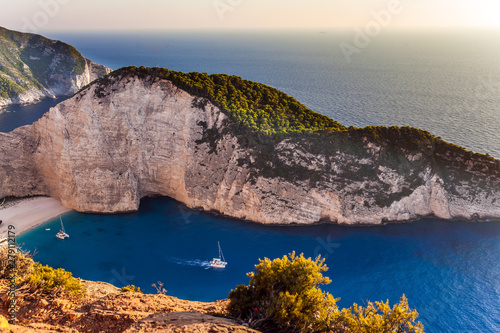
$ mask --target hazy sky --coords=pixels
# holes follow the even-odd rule
[[[3,0],[0,15],[0,25],[14,30],[31,31],[63,30],[160,29],[218,29],[263,28],[314,28],[323,29],[341,27],[353,28],[365,26],[374,20],[374,13],[386,13],[379,18],[388,28],[454,27],[500,27],[500,0],[494,0],[258,0],[63,0]]]

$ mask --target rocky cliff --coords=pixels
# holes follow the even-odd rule
[[[71,95],[94,80],[109,73],[109,69],[104,66],[94,63],[85,57],[72,46],[62,42],[48,39],[38,35],[13,31],[0,27],[0,108],[14,104],[30,104],[44,98],[53,98],[61,96]]]
[[[132,70],[123,68],[84,89],[71,98],[53,108],[37,122],[0,135],[0,198],[11,196],[47,195],[60,199],[65,206],[84,212],[120,212],[137,210],[141,197],[159,195],[171,197],[191,207],[257,222],[281,224],[331,222],[346,224],[379,224],[385,221],[404,221],[425,216],[434,216],[446,219],[477,219],[500,218],[500,161],[487,156],[472,153],[417,129],[391,127],[343,128],[333,131],[308,132],[268,136],[235,126],[237,117],[214,100],[204,98],[197,82],[190,80],[192,88],[180,89],[174,82],[148,69]]]
[[[49,293],[23,291],[23,297],[19,297],[17,301],[17,312],[16,325],[9,325],[6,318],[10,318],[8,311],[10,302],[8,298],[8,281],[0,279],[0,332],[19,333],[41,332],[45,333],[54,332],[68,332],[72,333],[87,332],[181,332],[259,333],[251,329],[232,319],[227,318],[226,306],[229,300],[222,300],[208,303],[183,300],[173,297],[160,294],[146,294],[131,292],[122,292],[117,288],[106,283],[80,280],[87,293],[85,297],[79,298],[69,296],[55,289]]]

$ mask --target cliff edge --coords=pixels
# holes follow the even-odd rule
[[[270,87],[226,75],[186,74],[161,69],[123,68],[86,87],[69,99],[53,108],[37,122],[0,135],[0,197],[15,196],[47,195],[60,199],[65,206],[79,211],[112,213],[137,210],[141,198],[154,195],[169,196],[191,207],[257,222],[282,224],[331,222],[343,224],[380,224],[386,221],[405,221],[426,216],[434,216],[445,219],[500,219],[500,161],[489,156],[473,153],[414,128],[385,127],[347,128],[324,116],[318,115],[283,93]],[[251,100],[259,100],[258,105],[249,105]],[[271,124],[281,123],[279,129]]]
[[[87,292],[85,297],[79,298],[69,296],[56,289],[51,292],[26,293],[24,297],[18,299],[16,325],[9,325],[6,318],[9,318],[8,307],[10,303],[7,292],[7,281],[0,279],[0,332],[26,333],[31,332],[147,332],[187,332],[254,333],[258,332],[226,317],[228,300],[224,300],[212,302],[199,302],[183,300],[170,296],[159,294],[146,294],[131,292],[121,292],[118,288],[106,283],[80,280]]]

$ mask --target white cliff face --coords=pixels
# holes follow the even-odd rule
[[[110,213],[137,210],[142,197],[154,195],[169,196],[191,207],[257,222],[279,224],[333,222],[344,224],[379,224],[385,221],[405,221],[419,217],[431,215],[446,219],[461,218],[500,218],[500,191],[497,178],[488,174],[477,174],[492,184],[487,191],[478,190],[465,183],[458,183],[453,193],[446,190],[447,186],[430,164],[424,167],[417,178],[420,185],[413,187],[403,175],[387,166],[376,167],[378,160],[367,155],[361,158],[348,152],[339,152],[331,156],[315,155],[285,140],[276,147],[281,161],[288,166],[300,165],[309,170],[324,173],[324,177],[315,183],[305,180],[292,181],[281,177],[252,176],[252,162],[241,163],[241,159],[254,160],[253,152],[239,145],[237,138],[228,133],[220,135],[214,150],[206,135],[207,129],[222,133],[228,120],[226,115],[209,102],[203,109],[193,105],[196,98],[172,85],[170,81],[155,81],[133,77],[125,77],[104,87],[94,85],[53,108],[35,124],[20,128],[10,133],[0,133],[0,197],[42,194],[59,198],[65,206],[81,211]],[[345,181],[351,165],[373,166],[377,176]],[[385,205],[376,197],[383,191],[398,194],[406,187],[412,188]],[[364,148],[375,157],[384,148],[365,141]],[[422,160],[418,155],[407,156],[409,161]],[[493,161],[490,168],[498,168],[498,161]]]

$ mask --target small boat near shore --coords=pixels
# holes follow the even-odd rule
[[[57,238],[62,239],[69,238],[69,236],[65,231],[61,216],[60,215],[61,229],[56,235]]]
[[[219,268],[226,268],[224,267],[228,264],[227,263],[224,258],[220,245],[220,242],[218,242],[219,258],[213,258],[212,262],[211,260],[209,265],[210,267]]]

